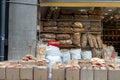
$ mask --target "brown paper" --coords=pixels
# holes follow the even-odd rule
[[[78,69],[67,69],[66,72],[66,80],[79,80],[80,78],[80,70]]]
[[[49,73],[47,68],[39,68],[35,67],[34,70],[34,80],[48,80],[48,77]]]
[[[0,80],[5,80],[5,68],[0,68]]]
[[[120,80],[120,70],[116,70],[112,69],[114,70],[108,70],[108,80]]]
[[[65,69],[52,69],[52,80],[65,80]]]
[[[104,70],[96,69],[94,71],[94,80],[107,80],[107,69]]]
[[[20,80],[33,80],[33,68],[20,68]]]
[[[8,68],[10,67],[6,68],[6,80],[20,80],[19,73],[19,68]]]
[[[81,76],[80,74],[81,78],[80,76],[81,79],[79,80],[93,80],[93,69],[92,68],[86,69],[82,68],[81,71]]]

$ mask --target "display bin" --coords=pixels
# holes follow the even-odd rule
[[[66,69],[66,80],[80,80],[80,70],[78,69],[68,69],[70,68]]]
[[[49,73],[49,69],[47,68],[35,67],[34,68],[34,80],[48,80]]]
[[[28,67],[30,68],[26,67],[22,67],[24,68],[20,68],[20,80],[33,80],[33,68],[31,67],[32,68]]]
[[[52,80],[65,80],[65,69],[52,69]]]
[[[20,80],[19,71],[21,70],[19,68],[9,67],[7,67],[6,70],[6,80]]]

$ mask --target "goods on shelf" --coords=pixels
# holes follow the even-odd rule
[[[80,35],[81,37],[80,33],[75,33],[74,32],[73,37],[72,41],[73,39],[73,44],[80,47]]]
[[[70,22],[66,21],[68,22],[59,22],[56,24],[60,27],[67,26],[65,27],[70,27],[72,24],[72,22],[68,21]]]
[[[44,27],[43,30],[46,31],[57,31],[59,29],[55,26],[51,27]]]
[[[82,35],[81,44],[82,48],[85,48],[87,45],[87,35],[85,34]]]
[[[65,45],[67,45],[72,44],[72,40],[70,39],[66,40],[59,40],[60,42],[60,44]]]
[[[55,39],[56,38],[55,34],[50,33],[52,34],[45,33],[43,34],[41,34],[40,37],[42,38]]]
[[[63,40],[70,39],[71,38],[70,34],[56,34],[56,39],[59,40]]]

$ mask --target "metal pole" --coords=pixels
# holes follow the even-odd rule
[[[5,20],[6,6],[6,0],[2,0],[1,9],[1,28],[0,33],[1,31],[0,38],[0,61],[3,61],[4,59],[4,49],[5,35]]]

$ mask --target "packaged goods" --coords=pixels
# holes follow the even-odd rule
[[[42,44],[37,44],[36,57],[38,60],[41,59],[45,59],[46,51],[46,45]]]
[[[42,38],[41,41],[42,39],[43,43],[46,43],[51,40],[56,40],[54,39]]]
[[[65,65],[61,62],[55,62],[57,63],[53,64],[52,69],[64,69],[65,67]]]
[[[88,59],[83,59],[85,60],[82,59],[78,61],[79,66],[81,67],[91,67],[92,65],[90,60]],[[88,69],[90,68],[86,68]]]
[[[91,56],[99,58],[104,58],[104,53],[102,49],[95,49],[94,47],[93,51],[92,49],[93,55]]]
[[[56,26],[57,24],[57,22],[55,21],[47,21],[45,22],[44,20],[43,25],[43,26],[47,27]]]
[[[43,38],[55,39],[56,35],[55,37],[55,34],[49,34],[45,33],[40,35],[42,39]]]
[[[83,26],[81,22],[74,22],[73,27],[83,28]]]
[[[34,80],[48,80],[49,73],[49,69],[48,68],[44,68],[34,67]]]
[[[47,44],[48,44],[48,46],[52,45],[50,46],[60,47],[60,41],[56,40],[49,40]]]
[[[87,45],[87,36],[88,35],[84,34],[83,33],[81,41],[81,45],[84,49]]]
[[[95,36],[92,36],[92,38],[94,45],[95,48],[99,48],[98,47],[97,41]]]
[[[103,41],[102,43],[101,37],[102,36],[98,35],[96,37],[99,48],[104,48],[102,47],[103,45]]]
[[[80,32],[84,31],[84,28],[75,28],[74,26],[73,31],[76,32]]]
[[[72,22],[58,22],[58,24],[57,25],[61,27],[66,26],[70,27],[71,25],[72,27]]]
[[[73,49],[71,50],[70,51],[70,55],[71,53],[72,60],[77,59],[81,59],[81,49]]]
[[[24,61],[36,61],[37,59],[33,56],[29,54],[25,55],[22,59]]]
[[[91,59],[92,57],[92,52],[90,51],[82,51],[81,53],[82,59]]]
[[[73,19],[75,18],[71,15],[60,15],[60,19]]]
[[[75,19],[87,20],[88,19],[88,15],[75,15]]]
[[[59,48],[54,46],[50,46],[52,45],[48,46],[47,45],[46,52],[46,56],[62,56],[62,53],[61,53]]]
[[[91,34],[88,34],[88,40],[90,47],[94,47],[93,43],[92,36]]]
[[[68,51],[64,51],[66,52],[62,52],[62,56],[63,54],[62,59],[63,63],[65,63],[69,60],[71,59],[70,54],[70,52]]]
[[[72,40],[60,40],[60,44],[63,45],[65,45],[70,44],[68,45],[72,44]]]
[[[72,28],[64,27],[59,27],[58,30],[62,32],[72,32],[74,30]]]
[[[74,45],[81,47],[80,46],[80,35],[81,37],[80,33],[74,33],[73,36],[73,40],[72,40]]]
[[[57,27],[56,26],[54,27],[44,27],[43,30],[46,31],[57,31]]]
[[[75,14],[80,15],[87,15],[88,13],[88,11],[86,10],[81,9],[81,11],[79,10],[75,11]]]
[[[72,37],[68,34],[57,34],[56,37],[56,39],[61,40],[71,39],[69,38]]]

